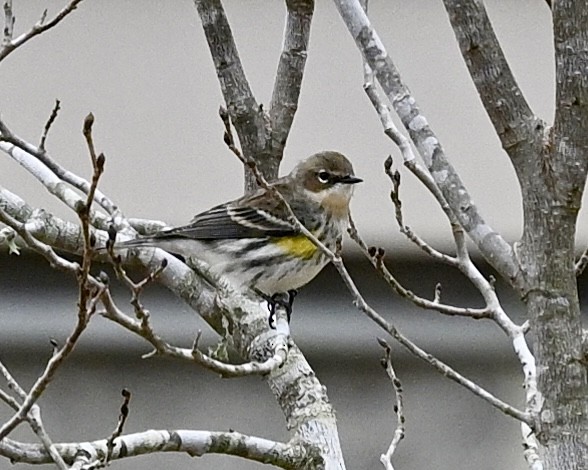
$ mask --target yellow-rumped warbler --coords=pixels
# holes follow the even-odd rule
[[[211,273],[222,276],[238,289],[250,288],[268,298],[275,294],[288,292],[297,289],[312,280],[328,262],[327,257],[306,237],[297,230],[289,220],[288,212],[284,204],[268,190],[261,188],[254,193],[214,207],[195,216],[189,225],[163,230],[152,236],[121,242],[117,247],[127,248],[148,246],[161,248],[172,253],[203,260],[210,265]],[[302,224],[330,249],[334,250],[348,223],[349,204],[354,184],[363,181],[354,175],[352,164],[344,155],[333,151],[325,151],[313,155],[299,163],[291,173],[270,184],[277,189]]]

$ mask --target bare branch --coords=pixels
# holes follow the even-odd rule
[[[278,66],[269,113],[271,128],[271,144],[272,152],[276,160],[281,161],[284,149],[298,105],[301,86],[307,55],[307,51],[314,5],[314,0],[286,0],[287,12],[286,26],[284,33],[283,47]]]
[[[419,307],[430,310],[434,310],[446,315],[453,316],[463,316],[475,319],[492,318],[492,312],[487,308],[478,309],[458,307],[440,303],[436,294],[433,300],[429,300],[421,297],[403,286],[392,274],[384,264],[384,250],[373,247],[368,248],[358,232],[354,222],[351,220],[350,227],[348,231],[349,235],[358,245],[362,251],[370,261],[377,271],[396,293],[412,302]]]
[[[436,260],[455,267],[458,265],[456,258],[442,253],[435,249],[419,236],[408,226],[404,224],[402,210],[402,205],[399,193],[401,179],[399,171],[392,172],[392,158],[389,156],[385,163],[385,171],[392,182],[393,186],[390,196],[395,208],[396,219],[401,232],[412,242],[424,252]],[[415,161],[406,162],[414,173],[433,194],[436,198],[453,226],[457,224],[451,211],[427,170]]]
[[[192,349],[181,348],[171,345],[162,339],[153,329],[149,320],[149,313],[142,308],[137,321],[123,313],[115,304],[109,291],[104,291],[102,298],[105,310],[98,313],[117,323],[126,329],[144,338],[154,347],[154,351],[143,357],[151,357],[155,355],[171,357],[197,363],[225,377],[240,377],[250,375],[264,375],[283,365],[286,359],[288,350],[287,341],[288,335],[276,331],[271,336],[263,337],[270,345],[266,348],[270,353],[270,357],[262,362],[254,361],[243,364],[236,365],[224,363],[204,354],[197,349],[200,334],[198,334]]]
[[[31,235],[27,226],[17,220],[6,212],[0,204],[0,221],[10,227],[25,241],[28,246],[42,255],[47,259],[52,267],[76,273],[78,271],[79,267],[78,263],[71,262],[57,255],[52,247],[38,240]]]
[[[522,411],[497,398],[489,392],[470,380],[463,376],[446,364],[420,348],[397,330],[395,326],[388,322],[367,303],[351,279],[344,266],[339,262],[333,262],[341,275],[343,280],[353,296],[355,305],[410,352],[417,357],[430,365],[443,375],[454,381],[489,403],[504,413],[522,422],[526,423],[533,429],[534,425],[533,417],[527,412]]]
[[[11,157],[28,171],[47,188],[49,192],[58,198],[71,209],[76,211],[76,205],[85,201],[65,183],[68,183],[87,194],[91,186],[87,181],[64,169],[52,160],[46,152],[40,152],[37,148],[14,135],[1,120],[0,122],[0,149]],[[113,216],[115,223],[122,224],[122,216],[112,202],[103,194],[95,188],[94,195],[97,203]],[[105,231],[112,222],[104,215],[95,211],[91,211],[90,215],[93,225]]]
[[[543,130],[546,124],[535,116],[523,95],[508,64],[482,2],[471,0],[462,1],[444,0],[444,4],[465,62],[485,108],[504,149],[513,160],[521,160],[529,153],[529,147],[541,142]]]
[[[379,82],[416,146],[432,176],[442,193],[445,199],[468,234],[491,265],[516,287],[521,289],[524,281],[521,276],[510,245],[485,222],[455,170],[446,157],[440,143],[417,106],[416,101],[402,81],[398,71],[357,0],[335,0],[336,5],[351,34],[368,63],[373,70]]]
[[[64,345],[50,358],[43,372],[37,379],[31,388],[19,409],[9,420],[4,423],[0,429],[0,440],[4,438],[20,423],[24,420],[34,404],[44,391],[52,380],[55,373],[73,350],[79,338],[86,327],[95,306],[95,302],[99,299],[98,292],[91,300],[88,310],[86,310],[86,305],[79,306],[78,320],[72,332],[66,340]]]
[[[125,424],[128,417],[129,411],[129,405],[131,397],[131,393],[127,389],[123,389],[122,392],[123,399],[123,403],[121,407],[117,424],[111,435],[107,439],[106,445],[107,449],[107,453],[103,461],[104,466],[108,466],[112,459],[114,449],[116,445],[114,441],[121,436]]]
[[[92,181],[85,204],[78,202],[75,207],[80,219],[84,243],[81,269],[74,263],[66,264],[51,249],[31,237],[25,227],[0,209],[0,219],[12,226],[26,241],[31,243],[32,249],[40,249],[53,260],[61,263],[62,267],[74,271],[78,277],[79,288],[78,303],[78,313],[76,325],[62,348],[56,349],[53,355],[48,362],[44,372],[39,376],[16,413],[0,429],[0,440],[7,436],[16,426],[26,418],[36,401],[48,386],[57,370],[73,350],[79,338],[86,327],[92,315],[95,311],[96,305],[106,287],[90,276],[90,271],[95,239],[90,233],[90,208],[99,179],[103,169],[104,160],[103,156],[96,157],[91,151],[94,169]],[[87,118],[85,126],[88,135],[91,135],[91,120]]]
[[[45,449],[49,454],[54,462],[60,470],[67,470],[67,466],[56,449],[44,427],[41,417],[39,405],[33,405],[25,418],[33,431],[39,438]],[[26,399],[26,393],[16,381],[0,360],[0,372],[7,381],[10,389],[14,391],[21,400]],[[0,399],[9,405],[14,410],[18,412],[20,405],[18,401],[0,389]]]
[[[392,463],[392,457],[398,445],[405,435],[405,421],[402,390],[402,386],[400,381],[397,376],[392,364],[391,353],[391,347],[382,339],[377,340],[385,351],[385,356],[382,360],[382,364],[386,371],[394,389],[395,399],[394,412],[397,418],[397,423],[395,431],[389,447],[386,452],[380,456],[380,460],[384,466],[386,470],[394,470]]]
[[[266,122],[266,116],[261,106],[256,102],[241,63],[229,23],[220,0],[194,0],[204,30],[215,67],[226,106],[239,138],[242,150],[247,157],[256,161],[262,169],[265,176],[271,180],[276,178],[278,174],[279,161],[269,153],[268,144],[269,127]],[[251,191],[256,187],[252,175],[245,171],[245,185],[246,191]]]
[[[58,115],[60,108],[60,101],[56,100],[54,108],[53,108],[49,118],[45,125],[38,149],[40,153],[45,153],[45,143],[50,129],[52,125],[55,121]]]
[[[5,12],[5,21],[4,38],[2,46],[0,49],[0,62],[19,47],[27,42],[34,37],[52,28],[61,22],[67,16],[76,9],[78,5],[83,0],[71,0],[62,10],[58,12],[56,16],[48,22],[45,22],[47,11],[45,10],[41,18],[29,31],[12,40],[12,31],[14,23],[14,18],[11,9],[11,2],[5,2],[4,6]],[[7,4],[10,4],[10,16],[7,12]],[[9,16],[11,25],[7,31],[9,20]]]
[[[312,451],[312,447],[299,442],[295,443],[282,443],[262,438],[250,436],[235,432],[219,432],[188,430],[152,430],[144,432],[120,436],[114,440],[114,449],[112,453],[112,461],[135,456],[166,452],[181,452],[193,457],[209,454],[222,454],[238,456],[250,460],[275,465],[282,468],[311,468],[318,463],[313,461],[318,453]],[[4,439],[0,444],[0,454],[16,463],[41,464],[51,463],[52,461],[46,450],[40,445],[22,443],[9,439]],[[91,442],[79,443],[62,443],[54,444],[66,463],[73,463],[81,450],[85,455],[85,461],[90,462],[100,461],[108,454],[107,439],[103,439]]]
[[[51,457],[52,461],[56,464],[57,468],[61,470],[68,470],[68,467],[58,451],[54,443],[53,443],[44,427],[40,413],[40,409],[38,405],[33,405],[26,418],[30,425],[32,430],[39,438],[42,444]]]

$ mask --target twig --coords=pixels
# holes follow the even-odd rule
[[[89,142],[90,151],[94,168],[92,181],[85,204],[81,203],[76,204],[76,211],[79,215],[84,242],[82,266],[73,263],[65,266],[71,269],[75,269],[78,279],[79,288],[78,301],[78,313],[76,325],[62,348],[56,350],[48,362],[45,370],[37,380],[25,398],[17,413],[12,416],[0,429],[0,440],[7,436],[28,414],[32,407],[51,381],[56,371],[73,350],[78,340],[96,309],[96,304],[106,288],[90,276],[90,271],[95,240],[90,233],[90,208],[99,179],[103,169],[104,159],[103,155],[96,157],[92,147]],[[4,219],[13,224],[12,226],[25,240],[30,239],[34,240],[22,225],[12,219],[0,208],[0,218]],[[93,120],[90,115],[86,120],[84,126],[84,134],[91,139],[91,126]],[[48,256],[59,259],[52,249],[44,249]],[[44,245],[36,241],[30,245],[34,248]]]
[[[59,23],[68,15],[73,11],[82,0],[72,0],[51,20],[45,24],[47,10],[44,11],[40,19],[29,31],[14,39],[12,39],[12,31],[15,20],[10,6],[11,25],[9,32],[6,31],[8,23],[5,23],[4,39],[0,53],[0,62],[19,47],[27,42],[34,37],[50,29]],[[4,6],[5,10],[5,17],[7,21],[9,17],[6,7],[7,3],[13,3],[7,1]]]
[[[12,39],[12,28],[14,24],[14,19],[10,8],[10,17],[12,20],[9,32],[7,33],[5,23],[4,39],[2,47],[0,50],[0,62],[19,47],[27,42],[34,37],[52,28],[58,24],[75,9],[82,0],[71,0],[55,17],[48,22],[45,22],[47,14],[47,10],[44,11],[40,19],[29,31],[14,39]],[[8,2],[5,2],[5,18],[8,19],[8,16],[6,6]],[[6,39],[10,36],[10,40]]]
[[[12,9],[12,0],[5,0],[3,8],[4,8],[4,15],[5,17],[2,44],[2,48],[6,47],[12,40],[15,21]]]
[[[219,115],[223,123],[225,129],[224,130],[223,139],[225,143],[228,147],[237,157],[243,161],[243,155],[237,146],[233,135],[231,122],[229,114],[226,108],[220,105],[219,110]]]
[[[393,160],[390,155],[386,160],[384,164],[385,173],[387,174],[393,185],[390,196],[395,208],[395,216],[401,232],[412,242],[424,252],[436,260],[457,268],[458,262],[456,258],[443,253],[435,249],[410,229],[410,227],[404,224],[402,209],[402,204],[399,191],[401,181],[401,177],[399,171],[392,171]],[[413,172],[421,182],[431,184],[436,189],[432,191],[453,226],[459,225],[446,203],[433,180],[426,176],[428,172],[417,164],[414,159],[404,163],[411,168]]]
[[[199,335],[191,349],[176,347],[163,340],[153,329],[150,322],[148,313],[144,311],[139,319],[135,320],[121,311],[115,304],[109,291],[105,290],[102,296],[102,302],[105,308],[100,314],[122,326],[126,329],[146,339],[155,349],[142,357],[147,358],[157,355],[171,357],[197,363],[225,377],[240,377],[248,375],[264,375],[281,366],[285,362],[287,350],[287,343],[285,339],[280,340],[280,335],[276,335],[276,341],[273,354],[270,358],[262,362],[253,361],[239,365],[225,364],[202,353],[197,348]]]
[[[384,257],[385,253],[383,249],[372,247],[368,248],[363,240],[362,240],[352,219],[350,217],[350,227],[348,230],[349,235],[358,245],[362,251],[370,261],[377,271],[396,293],[422,308],[430,310],[434,310],[446,315],[453,316],[463,316],[475,319],[492,318],[492,312],[486,307],[478,309],[463,307],[458,307],[440,303],[437,293],[437,287],[432,301],[419,296],[410,290],[405,288],[394,276],[388,269],[384,263]]]
[[[40,414],[40,409],[38,405],[33,405],[25,418],[33,431],[39,438],[46,450],[50,455],[53,461],[60,470],[67,470],[67,466],[60,455],[45,429]],[[26,393],[16,381],[0,360],[0,372],[7,381],[10,389],[14,391],[21,400],[26,399]],[[20,407],[19,402],[11,396],[0,390],[0,398],[17,412]]]
[[[56,99],[54,108],[53,108],[49,118],[45,125],[43,133],[40,141],[39,148],[40,153],[45,151],[45,144],[48,133],[52,125],[56,119],[58,115],[60,108],[60,100]]]
[[[39,438],[41,442],[51,457],[53,461],[60,470],[69,470],[67,465],[61,456],[57,448],[50,438],[44,427],[40,414],[40,409],[38,405],[33,405],[27,417],[27,419],[33,431]]]
[[[435,258],[458,268],[474,285],[484,297],[488,318],[492,318],[511,339],[515,352],[523,368],[526,397],[526,412],[532,422],[542,408],[542,397],[537,388],[535,359],[529,349],[524,336],[529,327],[528,321],[521,326],[515,325],[502,308],[495,292],[492,279],[488,282],[474,265],[469,257],[463,229],[432,175],[415,160],[411,153],[405,155],[406,145],[403,152],[405,164],[429,190],[435,197],[450,222],[457,251],[457,257],[450,257],[427,249],[423,243],[424,250]],[[406,143],[393,125],[390,110],[383,103],[376,91],[371,87],[369,97],[380,118],[385,130],[391,129],[386,133],[398,146],[400,141]],[[531,423],[522,421],[521,427],[526,460],[534,470],[538,470],[541,463],[538,454],[538,447]],[[393,201],[396,208],[397,220],[403,228],[401,206],[398,194],[399,180],[391,171],[392,162],[390,157],[385,164],[386,172],[393,182]],[[350,232],[364,252],[368,253],[368,249],[360,238],[352,222]],[[440,297],[440,289],[439,284],[436,288],[434,302],[438,304]],[[381,270],[386,277],[386,267],[381,262]],[[396,281],[388,276],[389,282]],[[366,66],[364,61],[364,71]]]
[[[385,356],[382,360],[382,363],[392,384],[395,395],[395,399],[394,412],[397,419],[397,423],[392,440],[385,454],[380,455],[380,459],[386,470],[394,470],[392,463],[392,457],[398,445],[405,435],[405,421],[402,390],[402,386],[400,381],[397,376],[392,364],[391,355],[391,349],[384,339],[378,339],[379,344],[384,348]]]
[[[34,176],[53,194],[73,210],[75,210],[75,202],[82,199],[74,192],[68,188],[62,183],[66,183],[86,194],[90,191],[91,183],[64,168],[55,161],[46,150],[42,150],[25,141],[13,133],[0,118],[0,149],[10,156]],[[124,228],[129,227],[120,211],[108,197],[96,188],[94,195],[95,202],[111,216],[112,222],[98,213],[92,213],[98,219],[92,221],[98,228],[106,229],[108,225],[114,223],[117,227]]]
[[[86,306],[79,306],[78,320],[72,332],[66,340],[64,345],[50,358],[43,372],[37,379],[28,393],[18,411],[9,420],[4,423],[0,429],[0,440],[6,437],[18,424],[24,420],[34,404],[44,391],[53,378],[54,374],[73,350],[79,338],[86,327],[92,312],[100,295],[100,290],[91,298],[88,312],[84,311]]]
[[[117,424],[111,435],[107,438],[106,446],[108,450],[105,457],[103,461],[104,466],[108,466],[112,459],[113,454],[116,444],[114,443],[115,439],[121,436],[123,431],[124,425],[128,417],[129,411],[129,405],[131,397],[131,393],[127,389],[123,389],[121,393],[123,397],[123,403],[121,407]]]

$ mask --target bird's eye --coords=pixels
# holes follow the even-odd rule
[[[319,182],[323,183],[324,184],[328,183],[330,178],[330,174],[326,171],[324,170],[320,170],[317,175]]]

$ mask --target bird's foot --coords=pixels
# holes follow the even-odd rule
[[[284,293],[282,292],[276,293],[270,296],[259,291],[256,292],[268,303],[269,315],[268,321],[271,328],[275,328],[275,320],[276,308],[279,306],[285,308],[288,323],[290,322],[294,298],[297,296],[298,292],[295,288]]]

